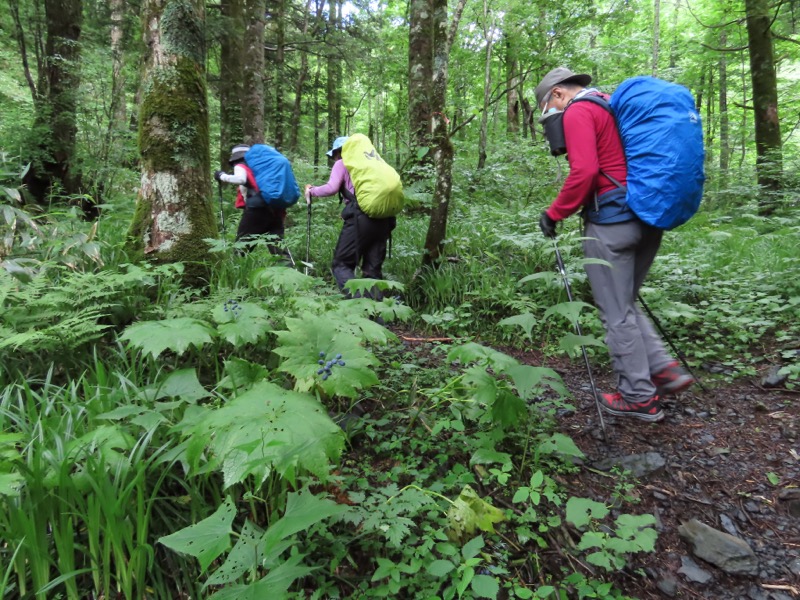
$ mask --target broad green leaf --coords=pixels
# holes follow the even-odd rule
[[[251,278],[251,283],[255,289],[260,289],[267,288],[276,293],[282,292],[292,295],[304,290],[311,289],[316,283],[316,279],[304,274],[297,270],[292,268],[279,266],[271,266],[256,271]]]
[[[267,378],[270,372],[263,365],[257,364],[238,358],[231,358],[225,362],[225,376],[219,383],[220,387],[231,389],[239,389],[248,387]]]
[[[529,282],[543,280],[545,284],[552,285],[560,279],[558,273],[551,271],[543,271],[541,272],[535,273],[522,278],[518,281],[518,285],[523,285]]]
[[[225,304],[216,306],[213,311],[213,318],[219,324],[217,328],[221,337],[232,345],[237,346],[244,344],[257,342],[265,336],[271,329],[268,312],[258,305],[251,302],[242,302],[234,305]]]
[[[533,398],[542,392],[549,388],[565,395],[568,393],[562,379],[558,373],[552,369],[543,367],[536,367],[529,365],[515,365],[506,369],[506,373],[511,377],[516,388],[521,398],[528,400]]]
[[[312,525],[329,517],[341,514],[347,510],[346,506],[337,504],[331,500],[317,496],[306,490],[298,493],[288,493],[286,510],[283,516],[269,527],[264,537],[268,553],[271,547],[297,532],[306,530]]]
[[[569,322],[574,324],[578,319],[583,309],[594,310],[593,306],[587,303],[579,301],[572,301],[570,302],[563,302],[552,306],[545,311],[545,318],[554,315],[560,315],[565,317]]]
[[[264,556],[263,531],[250,521],[246,520],[235,545],[220,568],[213,573],[204,584],[204,589],[211,585],[223,585],[234,583],[247,572],[255,570],[260,564]]]
[[[167,349],[181,355],[191,346],[198,348],[213,341],[213,337],[217,333],[206,323],[197,319],[187,318],[175,318],[165,320],[140,322],[129,326],[119,338],[124,341],[129,341],[132,346],[139,349],[155,358]]]
[[[0,473],[0,497],[4,496],[7,497],[15,497],[19,496],[20,491],[26,481],[21,474],[14,472],[9,473]]]
[[[401,292],[405,289],[402,283],[389,280],[381,280],[365,278],[354,278],[347,281],[344,288],[351,293],[355,297],[359,296],[371,291],[373,287],[382,292],[391,291],[395,290]]]
[[[460,494],[448,511],[448,536],[452,541],[457,541],[471,538],[477,530],[489,532],[494,532],[493,524],[503,521],[505,517],[504,512],[482,500],[468,484],[462,490]]]
[[[498,423],[506,427],[516,425],[522,423],[528,415],[527,406],[522,399],[506,390],[500,390],[494,402],[491,407],[490,415],[493,422]]]
[[[540,454],[554,454],[579,458],[585,458],[584,454],[570,437],[564,434],[557,432],[545,437],[541,435],[538,439],[538,450]]]
[[[452,348],[448,354],[448,361],[459,361],[464,365],[474,362],[481,364],[485,364],[501,370],[505,370],[520,363],[517,360],[508,355],[488,347],[472,342]]]
[[[355,398],[360,395],[360,390],[379,383],[377,376],[371,368],[377,361],[374,355],[361,346],[359,338],[351,334],[337,330],[337,324],[328,319],[319,317],[313,317],[304,319],[286,318],[287,331],[277,331],[278,345],[275,352],[284,358],[279,369],[290,374],[295,378],[295,390],[302,392],[318,387],[328,395]],[[338,363],[331,367],[331,374],[327,377],[319,371],[324,369],[324,365],[319,364],[320,359],[324,363],[334,360]],[[341,359],[335,358],[341,354]]]
[[[195,368],[188,368],[172,372],[168,376],[158,388],[157,399],[162,399],[168,397],[177,397],[193,403],[204,398],[210,397],[211,393],[206,390],[200,383]]]
[[[476,557],[479,553],[481,549],[485,546],[485,543],[482,536],[478,536],[465,543],[461,551],[462,557],[466,560]]]
[[[441,559],[432,561],[427,567],[427,572],[435,577],[442,577],[450,572],[456,567],[452,562],[448,560]]]
[[[281,474],[294,471],[299,466],[322,478],[327,477],[329,461],[337,459],[343,446],[343,432],[330,418],[322,405],[309,395],[290,391],[264,380],[222,406],[199,414],[187,413],[184,435],[193,442],[189,460],[194,463],[204,447],[209,450],[212,469],[223,467],[228,484],[243,480],[248,474],[254,474],[258,480],[274,468]]]
[[[605,344],[594,336],[592,335],[581,335],[581,336],[571,333],[567,333],[560,338],[558,346],[568,353],[582,346],[595,346],[604,348]]]
[[[520,327],[525,335],[529,340],[533,341],[532,334],[533,329],[539,321],[532,313],[522,313],[524,314],[517,315],[503,319],[497,323],[501,326],[510,327],[516,326]]]
[[[497,463],[504,464],[511,461],[511,457],[508,453],[502,452],[487,448],[480,448],[474,452],[470,459],[470,465],[481,464],[493,464]]]
[[[210,596],[208,600],[281,600],[288,597],[288,590],[294,581],[305,576],[314,571],[316,567],[307,567],[299,564],[305,556],[301,554],[295,554],[271,570],[264,578],[249,585],[240,585],[228,587]]]
[[[499,592],[499,583],[495,578],[487,575],[477,574],[471,582],[471,587],[476,597],[483,598],[487,598],[496,599]]]
[[[566,520],[580,529],[588,525],[594,519],[601,519],[608,515],[609,509],[603,504],[586,498],[570,497],[567,502],[566,509]]]
[[[497,398],[498,390],[497,380],[488,372],[485,366],[473,366],[466,370],[463,378],[464,384],[473,387],[473,399],[480,404],[491,407]]]
[[[206,571],[211,563],[230,547],[231,526],[237,509],[229,497],[224,501],[213,515],[197,523],[170,535],[159,538],[159,542],[171,549],[181,553],[190,555],[198,559],[202,572]]]

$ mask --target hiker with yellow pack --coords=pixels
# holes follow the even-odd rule
[[[360,133],[347,137],[337,137],[327,155],[335,160],[328,182],[321,186],[306,185],[306,195],[312,197],[325,197],[338,194],[345,205],[341,215],[343,224],[335,250],[332,265],[332,273],[339,288],[343,289],[346,282],[355,277],[355,269],[360,264],[363,278],[383,279],[382,266],[386,256],[388,241],[396,225],[396,215],[402,210],[404,198],[400,178],[396,171],[381,158],[368,137]],[[377,289],[370,294],[377,301],[383,297]]]

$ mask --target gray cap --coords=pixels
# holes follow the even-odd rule
[[[576,74],[566,67],[558,67],[548,72],[534,90],[537,102],[537,106],[540,106],[544,98],[551,89],[559,84],[570,83],[578,84],[584,87],[588,86],[592,82],[592,77],[587,74]]]

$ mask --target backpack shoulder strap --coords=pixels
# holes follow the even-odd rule
[[[570,103],[570,107],[574,102],[587,101],[596,104],[604,108],[611,115],[614,120],[615,126],[619,134],[619,127],[616,120],[616,116],[608,101],[599,94],[597,93],[590,93],[574,99]],[[601,170],[600,173],[620,189],[625,187],[615,178]]]
[[[247,180],[246,187],[255,191],[256,192],[260,192],[260,189],[257,183],[253,172],[251,168],[244,163],[242,163],[237,166],[241,166],[246,172],[247,176]]]

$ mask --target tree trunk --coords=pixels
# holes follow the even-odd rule
[[[449,206],[452,187],[452,170],[454,150],[449,135],[447,120],[445,116],[449,55],[449,48],[447,10],[447,0],[432,0],[433,30],[433,77],[430,97],[433,110],[432,121],[433,160],[436,177],[430,221],[426,237],[423,258],[423,265],[430,265],[438,263],[444,251],[444,242],[446,235]]]
[[[305,90],[305,85],[309,70],[308,63],[308,54],[304,49],[300,49],[300,65],[295,86],[295,96],[292,114],[292,119],[288,149],[293,152],[297,152],[299,148],[299,135],[302,101]],[[302,32],[304,39],[308,38],[311,9],[313,0],[307,0],[306,8],[303,19]],[[317,19],[319,19],[321,11],[321,2],[317,2]]]
[[[518,62],[516,55],[516,49],[508,33],[504,36],[506,55],[506,80],[508,92],[507,93],[507,135],[512,138],[518,137],[519,132],[519,120],[520,114],[519,91]]]
[[[327,73],[326,98],[328,107],[327,111],[328,119],[327,127],[328,141],[328,147],[329,149],[334,139],[342,134],[340,126],[340,113],[338,87],[340,83],[338,79],[339,70],[338,66],[339,60],[335,53],[336,52],[335,45],[331,44],[327,61]],[[336,39],[338,26],[337,11],[337,0],[329,0],[329,35]]]
[[[654,0],[654,16],[653,35],[652,58],[651,73],[655,78],[658,74],[659,46],[660,46],[660,0]]]
[[[486,45],[484,72],[483,110],[481,116],[478,153],[478,160],[477,169],[480,170],[484,168],[486,160],[487,133],[488,125],[488,116],[491,93],[491,64],[493,44],[494,17],[490,17],[490,11],[488,7],[488,0],[484,0],[483,8],[484,16],[484,41]]]
[[[730,132],[727,103],[727,56],[726,52],[720,52],[719,67],[719,114],[720,120],[719,143],[720,147],[719,154],[719,167],[724,184],[727,177],[727,172],[729,168],[730,154]],[[727,44],[727,34],[722,30],[720,37],[720,47],[725,48]]]
[[[197,282],[206,274],[203,266],[208,257],[208,247],[203,239],[217,236],[216,218],[211,199],[209,129],[205,73],[203,0],[145,0],[142,14],[144,35],[148,53],[145,62],[142,102],[140,107],[138,144],[141,158],[142,176],[136,209],[129,233],[130,247],[154,262],[184,262],[187,282]]]
[[[264,105],[264,44],[266,0],[243,0],[244,5],[245,32],[243,58],[243,90],[241,98],[241,108],[244,143],[249,144],[264,143],[265,110]]]
[[[34,128],[39,138],[38,153],[24,179],[29,191],[38,202],[44,202],[51,193],[66,197],[81,194],[81,176],[74,164],[77,129],[76,111],[78,90],[80,85],[80,40],[82,24],[82,0],[45,0],[45,11],[47,37],[44,52],[43,68],[39,75],[38,98]],[[91,203],[82,205],[87,217],[97,217]]]
[[[275,80],[272,85],[275,94],[274,133],[274,145],[281,150],[284,144],[284,138],[285,104],[284,100],[285,70],[285,12],[286,8],[284,0],[274,0],[274,19],[276,36],[275,65]]]
[[[766,0],[746,0],[748,42],[755,121],[756,160],[758,183],[769,192],[775,192],[781,189],[782,160],[780,127],[778,115],[777,81],[773,50],[772,34],[770,29],[772,20],[770,5]],[[763,196],[759,206],[761,214],[770,214],[775,208],[771,198]]]
[[[222,169],[227,169],[231,148],[244,140],[242,103],[244,94],[243,81],[244,76],[243,53],[243,41],[245,34],[245,28],[243,0],[221,0],[221,14],[223,18],[223,31],[221,44],[219,93],[220,101],[220,135],[219,164]]]
[[[431,100],[430,96],[433,73],[433,16],[431,8],[431,0],[409,0],[409,43],[408,76],[408,129],[411,155],[417,157],[431,147]],[[419,179],[419,174],[415,174],[413,169],[403,178],[412,182]],[[419,160],[412,160],[409,164],[419,164],[431,161],[427,153]]]

